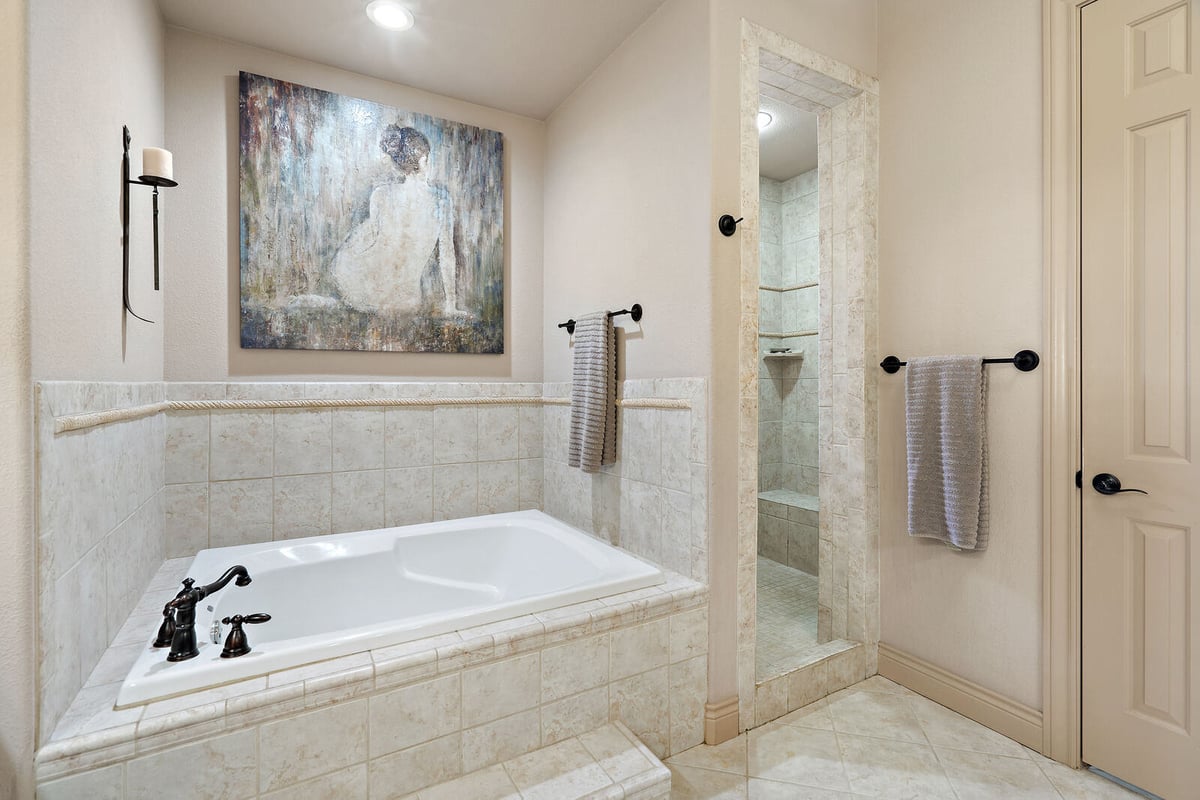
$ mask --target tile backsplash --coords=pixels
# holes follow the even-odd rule
[[[414,406],[173,411],[166,412],[166,500],[168,557],[184,557],[205,548],[345,532],[542,507],[542,409],[536,405]],[[541,397],[541,383],[442,384],[304,384],[169,384],[168,393],[171,400],[227,400],[246,395],[259,399],[324,399],[372,397],[442,399],[469,397]]]

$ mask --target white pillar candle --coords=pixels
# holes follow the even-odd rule
[[[143,149],[143,162],[142,175],[158,177],[173,180],[173,160],[171,152],[161,148],[149,147]]]

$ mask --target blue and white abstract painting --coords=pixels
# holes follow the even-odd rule
[[[501,133],[244,72],[240,74],[240,327],[242,348],[502,353],[504,256],[503,145]]]

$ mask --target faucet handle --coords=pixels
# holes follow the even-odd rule
[[[256,613],[248,615],[237,614],[225,617],[221,620],[222,624],[231,625],[231,628],[220,656],[222,658],[235,658],[246,654],[251,651],[245,632],[242,628],[243,624],[259,624],[267,622],[271,619],[271,615],[264,613]]]

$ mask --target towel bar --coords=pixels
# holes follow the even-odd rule
[[[1040,363],[1040,356],[1034,351],[1026,349],[1018,352],[1011,358],[983,358],[983,364],[992,364],[1009,363],[1014,365],[1019,371],[1030,372],[1037,368]],[[895,374],[902,367],[907,365],[907,361],[900,361],[895,355],[889,355],[880,363],[880,367],[889,374]]]
[[[630,308],[612,312],[608,312],[608,318],[627,314],[631,316],[632,320],[636,322],[640,321],[643,315],[643,311],[642,306],[638,303],[634,303]],[[558,323],[557,327],[567,329],[568,334],[573,334],[577,322],[573,319],[568,319],[565,323]]]

